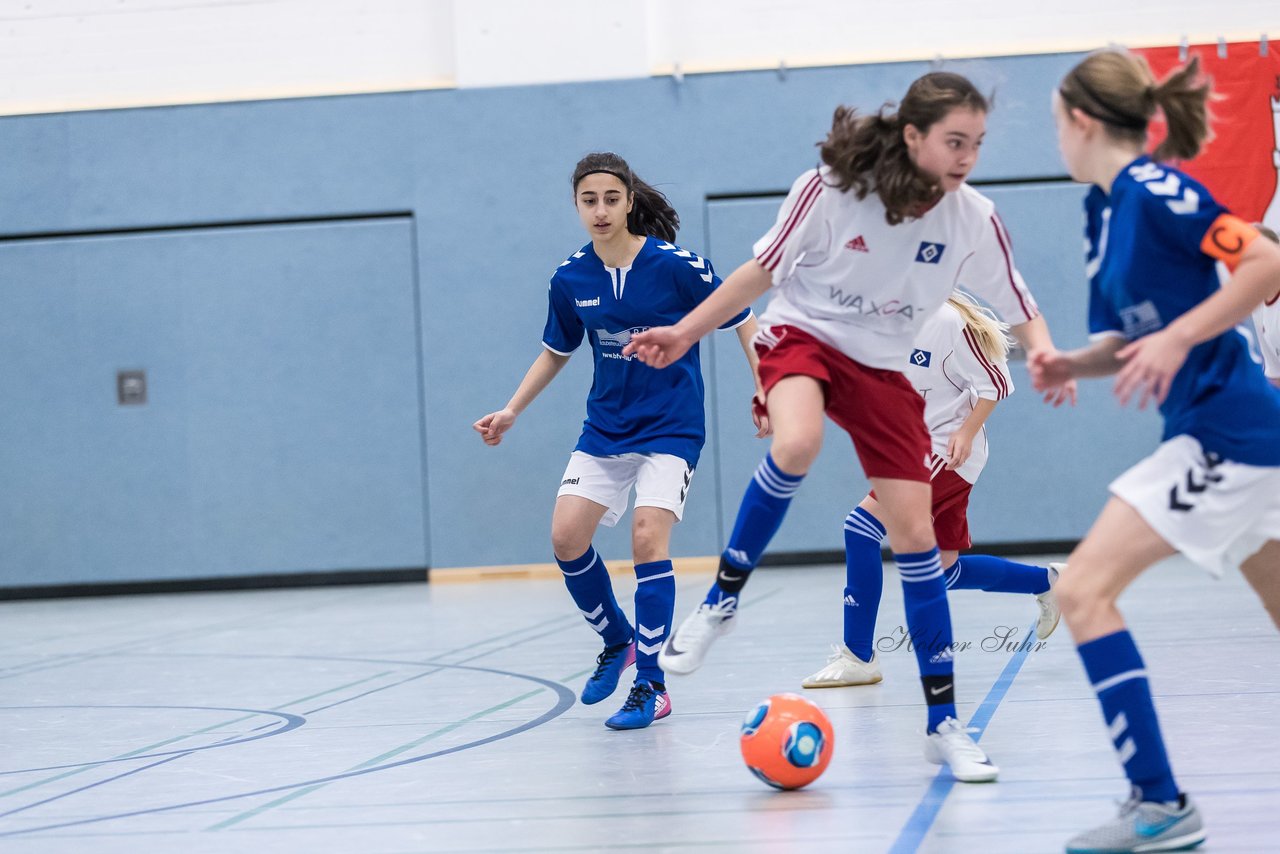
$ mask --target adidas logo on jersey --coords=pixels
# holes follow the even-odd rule
[[[845,245],[846,249],[865,253],[869,253],[869,249],[863,236],[860,235],[848,241]]]
[[[850,607],[857,607],[858,603],[855,598],[851,595],[846,594],[844,598],[844,605]]]

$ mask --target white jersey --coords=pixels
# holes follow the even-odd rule
[[[885,208],[875,191],[859,200],[854,192],[841,192],[831,185],[830,169],[824,167],[806,172],[795,181],[772,229],[753,246],[756,260],[773,275],[774,294],[760,321],[762,325],[794,325],[867,367],[901,371],[922,325],[959,285],[990,303],[1006,322],[1017,325],[1035,318],[1040,312],[1013,262],[1009,238],[990,200],[967,185],[947,194],[922,216],[890,227],[885,218]]]
[[[1258,340],[1258,344],[1263,356],[1265,373],[1268,378],[1274,380],[1280,379],[1280,291],[1269,300],[1271,301],[1256,308],[1253,314],[1253,320]]]
[[[945,459],[949,438],[958,430],[973,411],[979,399],[1000,401],[1013,392],[1013,385],[1006,361],[991,359],[983,353],[974,334],[968,328],[960,312],[947,302],[922,325],[903,373],[925,400],[925,422],[930,434],[933,454],[940,459]],[[956,471],[964,480],[975,484],[989,457],[985,424],[974,438],[970,458]]]

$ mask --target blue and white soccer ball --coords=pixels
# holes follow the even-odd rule
[[[796,789],[808,784],[821,775],[829,763],[834,745],[834,737],[830,722],[820,708],[805,698],[795,694],[782,694],[771,697],[757,705],[747,715],[741,727],[740,748],[749,770],[766,784],[779,789]]]

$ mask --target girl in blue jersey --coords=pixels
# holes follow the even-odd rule
[[[1108,730],[1133,791],[1117,818],[1070,840],[1068,852],[1177,851],[1199,845],[1206,837],[1199,812],[1174,781],[1159,728],[1145,666],[1115,602],[1147,567],[1179,551],[1216,574],[1248,557],[1272,555],[1272,575],[1280,572],[1276,549],[1280,536],[1280,391],[1269,385],[1235,326],[1274,292],[1280,276],[1280,250],[1218,204],[1205,187],[1163,160],[1193,158],[1209,134],[1206,106],[1210,87],[1199,79],[1195,60],[1156,83],[1144,61],[1122,50],[1093,53],[1065,76],[1053,99],[1060,148],[1072,178],[1094,185],[1085,201],[1091,346],[1067,353],[1048,350],[1029,359],[1033,382],[1042,391],[1073,378],[1117,374],[1115,390],[1120,402],[1158,403],[1164,420],[1163,440],[1157,451],[1111,483],[1111,498],[1071,557],[1056,590],[1063,615],[1100,702]],[[1145,154],[1148,124],[1158,108],[1167,120],[1169,134],[1150,157]],[[1215,262],[1234,271],[1229,285],[1220,288]]]
[[[720,285],[710,262],[673,244],[680,219],[661,193],[637,178],[625,161],[613,153],[594,153],[580,160],[572,176],[576,208],[591,241],[562,263],[550,281],[548,315],[539,355],[507,405],[473,424],[487,445],[497,446],[520,414],[553,379],[585,337],[589,339],[595,367],[583,430],[563,477],[552,520],[552,546],[571,596],[590,626],[602,637],[605,646],[580,696],[585,705],[600,702],[615,691],[623,669],[636,664],[636,681],[621,709],[605,722],[611,729],[640,729],[669,714],[671,707],[657,656],[672,627],[675,589],[669,546],[672,529],[681,516],[705,436],[702,373],[696,348],[670,370],[658,371],[621,352],[634,333],[677,321]],[[636,492],[632,539],[637,583],[634,630],[614,597],[607,569],[591,544],[598,525],[614,526],[627,508],[632,487]],[[757,357],[751,343],[757,324],[748,308],[720,327],[735,329],[754,375]],[[767,420],[755,417],[760,436],[767,434]]]

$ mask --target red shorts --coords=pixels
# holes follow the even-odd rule
[[[967,508],[969,496],[973,485],[954,471],[945,469],[945,461],[935,457],[934,466],[938,471],[931,483],[931,511],[936,539],[940,550],[964,551],[972,546],[967,520]],[[874,490],[869,495],[876,499]]]
[[[850,435],[865,475],[869,478],[889,478],[925,482],[930,480],[931,443],[924,421],[924,400],[900,372],[866,367],[796,327],[784,325],[769,327],[754,344],[760,357],[759,372],[766,394],[782,378],[794,375],[812,376],[824,386],[826,414]]]
[[[967,507],[972,485],[955,471],[946,469],[944,465],[932,481],[932,516],[939,549],[962,551],[972,546],[967,520]]]

